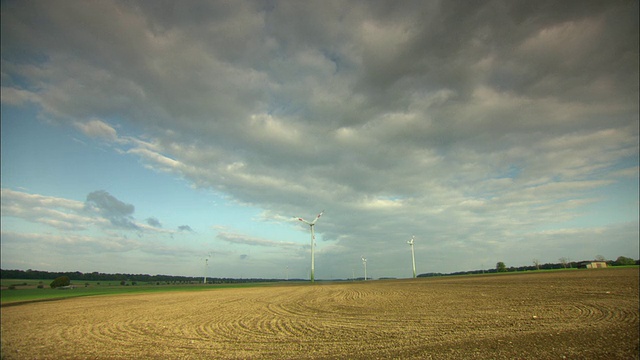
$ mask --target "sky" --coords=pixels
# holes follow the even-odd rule
[[[639,10],[637,1],[188,1],[10,1],[1,1],[1,267],[7,269],[251,278],[310,278],[311,229],[296,218],[311,220],[324,210],[315,227],[315,279],[364,277],[362,257],[367,258],[367,277],[412,277],[410,238],[414,236],[417,274],[495,268],[497,261],[513,266],[593,259],[599,255],[615,260],[619,255],[639,259]]]

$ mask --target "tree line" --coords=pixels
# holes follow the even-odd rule
[[[119,273],[114,274],[95,272],[87,273],[77,272],[53,272],[34,270],[8,270],[0,269],[0,279],[11,279],[52,280],[64,276],[73,281],[111,281],[123,283],[146,283],[194,284],[202,282],[203,277],[197,277],[166,275],[133,274]],[[569,261],[565,258],[561,258],[559,263],[553,263],[539,264],[535,258],[531,266],[508,267],[502,262],[498,262],[495,268],[445,273],[425,273],[417,275],[417,277],[426,277],[491,273],[557,269],[568,268],[577,268],[582,261]],[[243,279],[231,278],[213,278],[207,277],[207,283],[212,284],[237,283],[271,282],[284,281],[281,279],[247,278]],[[607,266],[634,265],[640,265],[640,261],[621,256],[614,260],[606,260],[597,255],[596,260],[607,262]],[[304,281],[304,279],[290,279],[287,281]]]
[[[74,281],[108,281],[132,283],[140,283],[144,282],[151,283],[191,284],[203,282],[203,277],[176,276],[172,275],[158,275],[117,273],[113,274],[96,272],[84,273],[78,271],[74,272],[53,272],[34,270],[10,270],[0,269],[0,279],[24,279],[41,280],[54,279],[65,276]],[[211,284],[234,283],[264,282],[283,281],[280,279],[270,279],[248,278],[244,279],[224,278],[208,278],[206,282]]]
[[[580,264],[587,261],[570,261],[565,258],[561,258],[559,263],[550,263],[540,264],[535,258],[533,261],[533,265],[527,266],[507,267],[504,262],[498,262],[495,268],[447,273],[426,273],[418,275],[418,277],[432,277],[439,276],[462,275],[493,273],[504,272],[529,271],[538,270],[547,270],[569,268],[578,268]],[[596,261],[602,261],[606,262],[608,266],[640,265],[640,261],[629,258],[628,257],[620,256],[615,260],[607,260],[600,256],[596,256]]]

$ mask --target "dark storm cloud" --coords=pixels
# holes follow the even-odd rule
[[[146,220],[147,224],[153,227],[157,228],[161,228],[162,226],[162,225],[158,219],[154,217],[151,217]]]
[[[85,208],[91,210],[96,211],[111,222],[115,226],[132,229],[138,229],[137,225],[133,221],[133,214],[135,209],[133,205],[122,202],[104,190],[99,190],[89,193],[87,196],[85,204]]]

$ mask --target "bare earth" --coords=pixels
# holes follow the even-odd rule
[[[262,358],[293,359],[316,358],[384,359],[639,359],[639,270],[627,268],[472,277],[454,277],[408,280],[376,281],[305,285],[281,285],[264,287],[193,292],[93,297],[26,304],[1,308],[2,359],[112,358],[231,359]]]

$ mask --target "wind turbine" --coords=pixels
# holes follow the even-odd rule
[[[208,261],[212,254],[209,252],[205,258],[205,268],[204,279],[203,283],[206,284],[207,284],[207,280],[208,266]]]
[[[363,256],[362,255],[362,260],[364,267],[364,271],[365,275],[364,279],[366,282],[367,278],[367,259]]]
[[[411,240],[406,242],[411,246],[412,259],[413,265],[413,278],[416,278],[416,270],[415,261],[414,248],[414,244],[415,236],[412,236]]]
[[[311,272],[310,277],[312,284],[314,281],[314,253],[315,241],[314,226],[315,224],[322,215],[324,213],[323,209],[312,222],[309,222],[301,218],[298,218],[298,220],[303,222],[310,226],[311,236]]]

